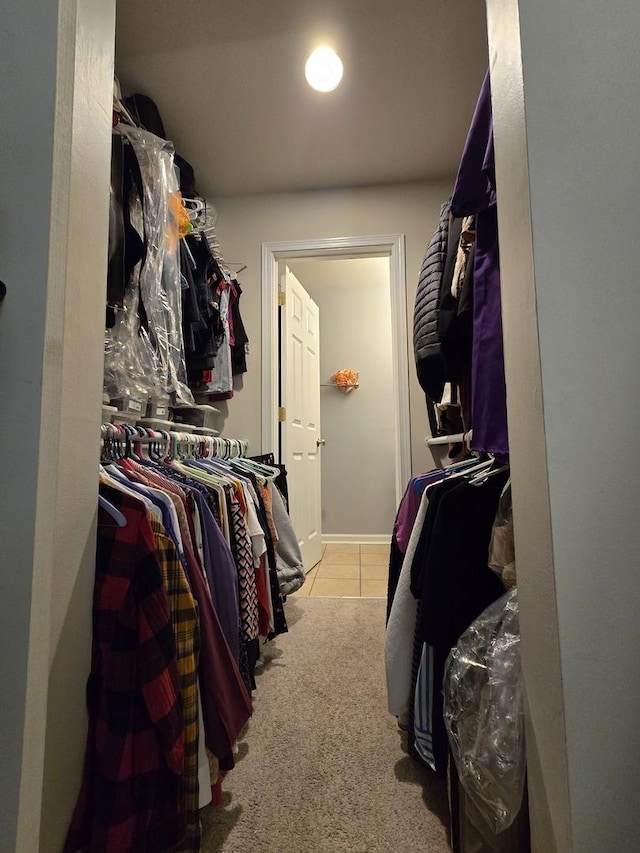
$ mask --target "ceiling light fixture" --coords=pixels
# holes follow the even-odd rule
[[[321,46],[312,52],[305,65],[305,74],[307,81],[311,87],[321,92],[333,91],[341,82],[343,74],[343,63],[333,49],[327,46]]]

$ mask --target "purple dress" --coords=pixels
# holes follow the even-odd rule
[[[457,177],[451,206],[453,215],[460,218],[475,213],[477,230],[474,261],[474,303],[472,369],[472,406],[473,446],[475,450],[508,455],[508,441],[501,306],[498,235],[493,133],[489,72],[486,73],[464,149]]]

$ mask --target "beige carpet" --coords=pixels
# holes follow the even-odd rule
[[[222,806],[203,810],[203,851],[237,853],[435,853],[448,853],[446,794],[442,785],[406,755],[398,728],[386,710],[383,653],[385,600],[293,598],[285,604],[290,633],[263,647],[264,664],[257,678],[254,715],[241,739],[237,766],[225,779]]]

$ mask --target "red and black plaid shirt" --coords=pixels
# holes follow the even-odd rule
[[[143,504],[117,490],[101,485],[101,493],[126,516],[127,526],[120,528],[106,511],[100,509],[93,614],[92,666],[87,691],[89,724],[83,784],[64,849],[67,853],[85,850],[95,853],[162,853],[181,841],[186,830],[181,800],[181,780],[184,764],[184,735],[174,634],[161,569],[156,558],[154,538]]]

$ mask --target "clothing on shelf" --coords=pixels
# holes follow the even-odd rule
[[[487,71],[482,87],[460,165],[451,204],[452,214],[458,218],[476,214],[475,252],[473,261],[474,295],[472,374],[472,405],[473,449],[502,455],[508,453],[506,406],[506,389],[504,368],[498,239],[498,204],[496,187],[490,83],[490,77]]]
[[[462,156],[451,198],[442,207],[437,228],[428,246],[419,279],[414,310],[414,352],[418,379],[425,393],[432,435],[444,435],[473,430],[472,449],[503,456],[509,453],[507,428],[498,241],[498,201],[495,172],[489,72],[486,73]]]
[[[107,423],[103,428],[91,670],[87,691],[89,724],[83,782],[65,847],[68,853],[82,849],[119,853],[123,850],[196,851],[200,849],[199,808],[211,801],[219,772],[234,768],[234,744],[252,712],[251,693],[255,687],[254,670],[259,657],[259,640],[288,631],[281,597],[295,584],[288,576],[283,592],[277,577],[278,542],[291,536],[290,522],[274,481],[282,476],[281,470],[231,452],[246,452],[246,443],[179,433],[160,433]]]
[[[146,96],[136,95],[114,102],[109,251],[105,345],[104,397],[119,410],[143,414],[155,406],[193,406],[196,397],[203,404],[233,397],[233,376],[247,371],[246,355],[248,340],[240,312],[241,285],[225,264],[215,233],[215,211],[196,191],[194,169],[176,153],[168,138],[156,104]]]

